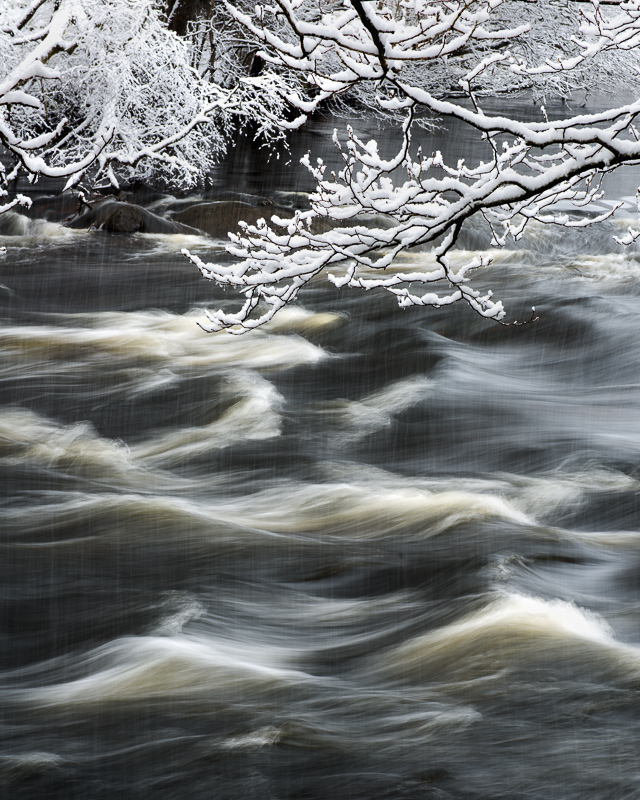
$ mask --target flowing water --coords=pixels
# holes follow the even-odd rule
[[[400,311],[390,297],[346,291],[317,280],[305,293],[302,306],[284,311],[273,323],[247,336],[207,335],[196,324],[204,308],[234,299],[206,282],[179,253],[185,244],[205,258],[223,250],[222,240],[182,234],[108,234],[7,215],[0,243],[9,249],[0,264],[0,466],[1,474],[0,795],[8,800],[175,800],[400,800],[623,800],[640,797],[640,254],[612,242],[629,221],[622,215],[590,231],[532,227],[526,239],[498,255],[481,280],[520,319],[535,304],[541,321],[515,329],[488,323],[464,308]],[[247,144],[219,168],[212,191],[192,198],[147,198],[146,204],[166,218],[201,200],[259,194],[292,205],[309,185]],[[326,123],[317,124],[300,147],[329,148]],[[481,233],[469,232],[460,248],[487,248]],[[405,258],[424,266],[433,256],[420,251]]]

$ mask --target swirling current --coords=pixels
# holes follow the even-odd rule
[[[204,281],[179,251],[186,245],[204,257],[224,248],[220,237],[185,233],[116,233],[63,226],[44,204],[37,213],[3,215],[0,241],[8,250],[0,262],[0,464],[2,495],[0,546],[0,787],[6,800],[344,800],[621,800],[640,797],[640,348],[640,252],[617,245],[612,238],[629,224],[624,212],[591,230],[532,227],[519,244],[499,253],[481,278],[522,319],[535,304],[540,321],[520,327],[500,327],[461,308],[399,310],[392,298],[313,282],[298,305],[248,336],[208,335],[196,325],[205,307],[235,300]],[[256,174],[237,152],[232,182],[192,197],[153,195],[135,201],[166,221],[204,203],[290,204],[301,199],[283,178],[256,198]],[[469,231],[454,258],[489,247],[480,231]],[[433,258],[427,250],[404,256],[421,268]]]

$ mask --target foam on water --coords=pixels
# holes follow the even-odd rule
[[[248,734],[228,738],[221,743],[222,749],[231,750],[251,750],[264,747],[269,747],[276,744],[286,735],[286,731],[282,728],[268,726],[255,730]]]
[[[586,253],[576,256],[566,257],[557,263],[562,270],[579,280],[588,280],[595,283],[599,282],[611,284],[618,283],[627,283],[638,278],[640,274],[640,258],[638,253],[628,252],[616,253],[594,254]]]
[[[65,763],[65,759],[56,753],[35,751],[16,754],[0,756],[0,775],[11,780],[30,778],[56,770]]]
[[[449,263],[454,270],[458,270],[473,261],[482,258],[489,263],[483,269],[483,274],[490,278],[494,267],[503,265],[508,266],[515,265],[519,267],[533,262],[527,250],[516,250],[501,248],[470,250],[457,248],[451,250],[448,254]],[[421,272],[428,273],[437,271],[441,268],[430,245],[427,249],[416,248],[416,250],[404,251],[395,258],[391,264],[385,267],[383,273],[378,269],[360,264],[357,275],[368,280],[378,279],[399,273]],[[342,263],[331,267],[331,273],[341,276],[346,274],[347,266]],[[434,284],[436,289],[440,286],[446,289],[447,283]]]
[[[639,492],[640,485],[637,477],[612,469],[607,469],[594,465],[578,470],[567,464],[550,472],[533,475],[525,475],[498,473],[481,477],[461,477],[427,478],[409,477],[371,466],[346,462],[325,462],[322,466],[328,481],[370,487],[372,492],[377,492],[382,485],[386,491],[405,491],[409,489],[430,494],[459,493],[465,495],[498,498],[506,503],[511,510],[521,514],[518,524],[538,526],[556,515],[580,509],[590,497],[606,494],[614,503],[617,495]],[[589,539],[599,534],[557,529],[550,530],[545,527],[537,533],[572,538]],[[602,535],[606,542],[637,540],[638,533],[609,532]]]
[[[307,484],[288,481],[273,486],[268,490],[231,498],[220,496],[212,500],[178,495],[181,489],[188,493],[200,486],[170,475],[143,472],[138,485],[146,494],[131,493],[136,483],[128,476],[130,491],[122,493],[106,492],[103,486],[98,494],[61,492],[52,503],[45,501],[5,512],[6,530],[14,530],[28,541],[40,531],[47,534],[47,543],[55,530],[76,529],[86,530],[89,538],[107,533],[142,543],[148,538],[179,543],[186,549],[207,542],[219,548],[224,544],[241,547],[254,543],[287,549],[294,540],[299,548],[305,540],[310,544],[327,540],[349,542],[371,539],[392,540],[401,534],[406,542],[440,535],[461,525],[497,520],[512,523],[515,537],[520,529],[536,527],[535,521],[518,509],[517,504],[496,494],[446,489],[446,484],[438,491],[372,482],[364,485],[346,484]],[[199,451],[195,433],[193,442],[167,447],[147,456],[148,462],[174,463]],[[216,490],[219,478],[214,474],[206,484],[210,492]],[[109,474],[103,469],[97,473],[105,484]],[[94,462],[99,459],[99,453],[94,453]],[[52,463],[46,451],[47,463]]]
[[[159,519],[165,515],[169,531],[183,523],[191,529],[198,518],[244,529],[259,530],[292,537],[300,534],[342,536],[348,539],[390,537],[402,532],[412,537],[435,536],[462,524],[494,519],[508,521],[518,528],[534,529],[557,514],[579,510],[591,496],[626,494],[637,491],[638,479],[619,472],[597,468],[579,471],[564,469],[536,476],[497,475],[484,478],[410,478],[372,467],[335,463],[324,464],[327,483],[279,482],[251,496],[250,503],[245,496],[216,500],[215,511],[200,499],[180,497],[159,499],[157,493],[199,492],[205,486],[209,492],[225,482],[225,476],[214,474],[207,478],[186,480],[163,471],[240,442],[260,442],[280,435],[283,399],[272,384],[254,373],[232,372],[224,389],[231,403],[208,424],[155,431],[130,445],[99,436],[89,422],[62,424],[23,408],[7,406],[0,411],[0,463],[6,465],[32,465],[97,480],[102,487],[123,485],[126,494],[56,501],[55,515],[61,526],[107,512],[109,504],[115,504],[125,520],[129,503]],[[411,402],[411,388],[419,395],[431,386],[427,380],[409,381],[405,398],[403,382],[378,394],[391,411]],[[372,429],[366,415],[363,423],[357,413],[373,412],[375,421],[382,418],[371,395],[371,404],[347,404],[339,409],[357,434]],[[31,523],[35,531],[41,507],[45,527],[50,523],[51,507],[35,505],[31,509]],[[596,534],[569,533],[556,528],[545,535],[595,540]],[[608,544],[626,545],[635,535],[602,534]],[[137,490],[152,493],[149,499],[130,493]],[[345,424],[343,435],[351,433]],[[21,526],[17,517],[12,524]]]
[[[268,540],[270,545],[277,544],[278,539],[263,532],[244,529],[218,514],[215,506],[172,496],[102,492],[94,495],[83,492],[54,495],[47,501],[4,511],[5,530],[20,547],[35,549],[64,548],[73,554],[107,551],[113,548],[178,545],[182,553],[192,549],[202,551],[204,547],[218,553],[240,551]],[[173,491],[180,489],[180,482],[173,481]],[[164,488],[168,490],[171,485],[168,481]]]
[[[344,315],[334,312],[312,312],[300,306],[292,306],[283,309],[271,320],[262,327],[266,330],[276,333],[288,333],[293,332],[302,335],[336,327],[345,321]]]
[[[334,401],[318,406],[318,413],[325,421],[326,425],[339,429],[333,434],[329,434],[329,439],[334,446],[353,443],[376,431],[391,426],[394,416],[408,409],[432,395],[434,382],[430,379],[420,375],[387,385],[381,390],[369,395],[358,401]]]
[[[517,525],[531,524],[531,520],[500,497],[452,491],[432,492],[415,489],[385,489],[380,486],[366,488],[346,485],[309,485],[289,483],[268,491],[232,499],[219,499],[211,503],[176,497],[130,494],[73,495],[54,506],[45,504],[30,509],[9,512],[7,520],[18,526],[22,518],[28,530],[36,531],[40,525],[49,530],[52,526],[51,515],[55,511],[56,522],[62,529],[67,525],[93,521],[93,530],[100,530],[99,517],[118,519],[120,523],[108,522],[112,529],[126,531],[130,525],[132,538],[156,531],[159,537],[164,529],[186,545],[197,534],[220,541],[225,528],[212,527],[213,522],[233,528],[222,538],[242,542],[241,530],[258,532],[275,543],[281,536],[283,548],[294,538],[300,542],[299,536],[316,536],[345,537],[345,541],[381,537],[394,537],[401,531],[413,538],[434,536],[464,523],[495,519],[508,520]]]
[[[16,212],[10,211],[3,213],[0,217],[0,242],[7,247],[27,247],[37,245],[44,242],[48,244],[67,243],[79,240],[89,235],[87,231],[68,228],[60,224],[42,219],[32,219]]]
[[[210,237],[203,233],[203,235],[179,233],[172,234],[152,233],[134,233],[135,237],[154,245],[151,253],[166,254],[180,254],[185,248],[193,252],[204,254],[213,257],[225,253],[225,248],[221,246],[216,246]],[[185,262],[186,267],[190,262]]]
[[[519,281],[528,278],[535,280],[544,275],[547,281],[552,275],[555,279],[610,284],[628,283],[640,274],[639,243],[634,243],[629,246],[618,245],[614,237],[623,235],[628,227],[637,227],[637,219],[614,219],[593,228],[565,229],[530,221],[523,237],[516,242],[509,241],[505,247],[486,247],[486,242],[478,243],[478,248],[455,247],[448,254],[449,262],[455,270],[479,258],[489,262],[473,280],[501,291],[505,277],[516,273]],[[385,274],[416,271],[430,272],[439,268],[433,251],[419,250],[401,253],[385,270]],[[359,267],[359,274],[368,279],[380,278],[380,270]],[[337,274],[344,274],[344,269],[337,267]]]
[[[188,493],[205,488],[209,491],[221,483],[226,483],[225,475],[208,476],[206,480],[188,479],[153,467],[141,460],[137,460],[131,449],[122,441],[100,437],[89,422],[81,422],[64,425],[23,408],[4,407],[0,411],[0,466],[45,469],[60,476],[72,475],[89,481],[102,492],[109,488],[125,491],[117,502],[126,505],[130,492],[162,493],[164,499],[174,493]],[[67,495],[63,491],[54,506],[31,503],[25,523],[29,528],[29,517],[35,530],[42,511],[44,528],[53,524],[52,516],[61,526],[73,524],[82,507],[93,508],[86,521],[90,522],[91,515],[99,512],[94,503],[102,503],[88,492],[64,501]],[[184,457],[184,453],[179,457],[165,441],[166,461],[172,463]],[[17,517],[23,512],[5,510],[7,525],[18,524]],[[162,449],[158,455],[162,462]],[[214,446],[213,436],[209,446]]]

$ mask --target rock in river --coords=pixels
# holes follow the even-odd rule
[[[238,222],[243,221],[251,225],[255,225],[259,219],[264,218],[269,224],[274,215],[283,219],[289,219],[294,216],[295,211],[291,208],[269,204],[257,206],[240,201],[230,200],[218,200],[194,205],[173,215],[172,219],[184,224],[196,227],[215,238],[227,240],[228,232],[238,232]],[[316,219],[312,226],[312,231],[317,234],[334,226],[330,221],[323,219]]]
[[[93,227],[113,233],[151,233],[170,234],[183,233],[200,235],[201,231],[182,223],[165,219],[140,206],[108,198],[66,224],[70,228],[89,228]]]
[[[255,207],[244,202],[236,201],[222,200],[196,204],[172,216],[175,221],[198,228],[216,239],[227,239],[228,232],[237,232],[239,221],[244,221],[251,225],[255,225],[260,218],[270,219],[274,214],[287,218],[292,216],[291,210],[279,208],[271,205]]]

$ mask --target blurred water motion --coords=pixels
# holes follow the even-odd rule
[[[248,336],[207,335],[196,325],[204,307],[234,300],[205,282],[179,252],[185,244],[206,256],[223,248],[221,240],[184,233],[119,235],[67,228],[15,214],[1,220],[0,243],[9,249],[0,266],[0,470],[2,474],[0,693],[2,708],[1,795],[12,800],[286,799],[597,800],[638,797],[640,649],[640,388],[638,254],[612,242],[626,219],[572,232],[536,227],[515,248],[499,253],[484,279],[516,318],[535,305],[541,321],[516,329],[488,324],[463,308],[399,311],[391,298],[343,291],[317,280],[304,295],[305,307],[286,310],[270,325]],[[157,197],[148,205],[168,219],[203,201],[221,202],[220,186],[233,185],[241,202],[298,203],[307,187],[239,147],[208,193],[189,198]],[[488,247],[480,231],[471,229],[459,245],[469,250]],[[425,251],[405,257],[421,265],[433,258]]]

